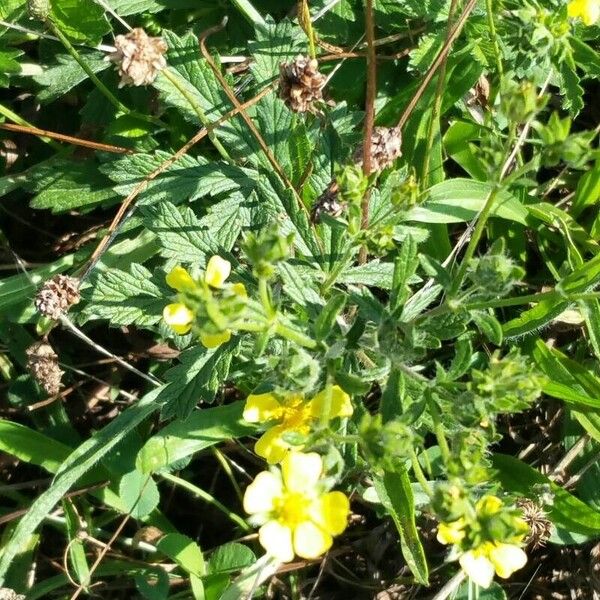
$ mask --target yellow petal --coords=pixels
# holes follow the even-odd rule
[[[215,288],[221,288],[231,272],[231,264],[226,260],[217,255],[210,258],[207,264],[204,280],[209,285]]]
[[[494,575],[494,566],[486,556],[472,551],[470,551],[460,555],[459,562],[464,572],[480,587],[487,588],[491,585]]]
[[[327,418],[332,419],[336,417],[350,417],[353,413],[353,407],[351,403],[349,395],[344,392],[339,386],[335,385],[329,389],[325,389],[320,392],[310,401],[311,411],[312,415],[316,418],[320,418],[325,408],[327,401],[327,394],[331,394],[331,400],[329,414]]]
[[[476,505],[476,510],[478,514],[485,516],[490,516],[499,512],[503,505],[502,501],[498,497],[490,495],[486,495],[479,500]]]
[[[290,446],[283,440],[282,436],[286,430],[281,427],[272,427],[263,434],[256,443],[254,449],[256,454],[266,460],[268,464],[276,464],[280,462],[285,458],[289,451]]]
[[[171,328],[176,333],[182,335],[190,331],[192,323],[194,319],[194,314],[184,303],[174,303],[166,306],[163,310],[163,319]]]
[[[522,568],[527,563],[527,555],[519,546],[503,543],[496,543],[493,548],[489,550],[489,559],[492,563],[498,576],[502,578],[508,578],[517,570]]]
[[[193,289],[196,285],[195,282],[187,270],[180,266],[176,266],[166,275],[166,281],[169,286],[174,289],[181,292],[189,289]]]
[[[304,521],[297,525],[293,532],[293,546],[296,554],[302,558],[311,559],[317,558],[329,550],[332,544],[332,536],[314,523],[310,521]]]
[[[231,291],[235,294],[240,297],[247,298],[248,294],[244,284],[240,283],[236,283],[231,286]]]
[[[229,330],[225,330],[225,331],[214,334],[200,333],[200,340],[202,344],[209,349],[215,348],[227,342],[231,339],[231,333]]]
[[[346,528],[350,511],[350,505],[347,497],[344,493],[337,491],[324,494],[319,500],[317,504],[320,513],[315,520],[318,525],[330,534],[335,536],[341,534]],[[313,516],[311,510],[311,517]]]
[[[257,422],[266,422],[278,417],[281,412],[281,405],[275,395],[271,393],[263,393],[261,394],[252,394],[247,397],[246,403],[244,408],[243,417],[246,421],[254,423]]]
[[[243,502],[244,509],[248,514],[265,513],[273,511],[274,500],[282,495],[282,484],[281,479],[274,474],[268,471],[262,471],[257,475],[252,483],[247,488],[244,495]]]
[[[290,451],[282,462],[282,472],[284,484],[289,491],[310,494],[319,480],[322,470],[322,459],[317,453],[305,453],[294,451]]]
[[[294,552],[292,542],[292,530],[276,521],[269,521],[259,529],[259,542],[268,553],[282,562],[288,562],[294,559]]]
[[[464,524],[464,519],[460,519],[450,523],[440,523],[438,527],[437,540],[441,543],[447,545],[457,544],[465,537]]]

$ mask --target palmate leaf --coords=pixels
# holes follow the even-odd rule
[[[147,269],[141,265],[133,263],[129,272],[113,268],[97,274],[91,282],[91,286],[88,293],[83,292],[89,301],[80,314],[80,318],[83,322],[98,319],[107,319],[113,326],[124,325],[136,325],[140,327],[149,327],[159,322],[164,307],[167,302],[171,292],[165,287],[160,286],[162,278],[156,277]]]
[[[168,383],[161,391],[158,398],[163,404],[162,417],[166,419],[175,417],[181,419],[188,417],[198,403],[212,403],[221,383],[227,378],[232,357],[237,348],[237,340],[233,340],[214,349],[208,349],[201,346],[196,346],[185,351],[180,357],[180,364],[167,371],[165,379]]]

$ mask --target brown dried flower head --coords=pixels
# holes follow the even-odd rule
[[[542,506],[536,502],[527,498],[520,498],[516,503],[523,513],[523,518],[529,526],[530,530],[526,541],[533,549],[544,546],[547,540],[550,538],[552,530],[552,524]]]
[[[58,357],[51,345],[44,341],[40,341],[33,344],[26,350],[27,360],[27,367],[35,380],[46,392],[49,396],[53,396],[59,393],[61,384],[61,379],[64,372],[60,368],[58,364]]]
[[[168,48],[163,39],[159,37],[149,37],[142,28],[135,28],[125,35],[118,35],[115,39],[116,51],[105,58],[118,65],[118,71],[121,78],[119,88],[126,85],[141,86],[151,84],[156,78],[159,72],[166,67],[165,54]]]
[[[37,310],[43,315],[55,320],[59,320],[61,316],[67,312],[70,307],[80,301],[79,284],[79,279],[69,276],[61,275],[57,275],[45,282],[36,295],[34,303]]]
[[[401,148],[402,140],[400,128],[396,127],[375,127],[371,139],[371,172],[378,172],[393,164],[395,160],[401,156]],[[361,144],[357,149],[354,156],[355,161],[359,165],[363,165],[363,145]]]
[[[307,56],[298,55],[291,63],[282,63],[280,67],[279,94],[286,104],[292,111],[301,113],[313,110],[313,104],[323,99],[322,90],[327,79],[318,69],[318,61]]]
[[[320,222],[323,215],[327,214],[335,218],[339,217],[342,214],[346,207],[345,203],[340,201],[338,184],[334,181],[316,200],[313,205],[311,211],[311,221],[316,224]]]

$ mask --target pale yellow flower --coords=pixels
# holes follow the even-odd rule
[[[342,533],[346,527],[349,513],[349,502],[344,493],[337,491],[323,493],[319,482],[323,469],[322,458],[316,453],[289,452],[281,463],[281,470],[260,472],[246,490],[243,502],[245,511],[250,514],[253,521],[260,525],[259,534],[259,541],[268,554],[283,562],[292,561],[295,555],[308,559],[314,559],[325,553],[332,545],[333,537]]]
[[[524,566],[527,561],[527,556],[521,547],[515,544],[492,542],[485,542],[477,548],[464,553],[459,558],[459,562],[463,570],[475,583],[484,588],[488,588],[491,584],[495,573],[502,578],[508,578],[516,571]]]
[[[442,544],[451,545],[460,543],[464,538],[466,534],[465,529],[465,520],[461,518],[456,521],[449,523],[440,523],[438,527],[437,540]]]
[[[306,402],[302,394],[294,393],[289,393],[281,398],[273,393],[254,394],[247,397],[243,415],[245,420],[253,423],[278,422],[260,437],[255,446],[255,452],[270,464],[275,464],[282,461],[287,454],[291,447],[284,439],[285,434],[292,432],[305,435],[309,433],[313,423],[321,419],[330,394],[328,414],[324,418],[328,421],[336,417],[348,417],[352,415],[353,409],[349,396],[339,386],[335,385],[327,388],[320,392],[311,399]]]
[[[567,4],[568,16],[572,18],[580,18],[586,26],[594,25],[600,17],[600,0],[573,0]]]
[[[183,303],[179,302],[164,307],[163,318],[175,333],[182,335],[190,331],[195,317],[195,313]],[[206,284],[213,288],[222,288],[231,272],[231,263],[216,254],[209,259],[203,279]],[[192,277],[186,269],[177,265],[166,275],[166,281],[169,286],[181,293],[192,291],[200,285]],[[200,332],[200,341],[205,347],[210,349],[215,348],[230,340],[231,336],[231,331],[227,329],[213,333]],[[231,291],[238,296],[246,297],[247,293],[244,285],[239,282],[230,286]]]
[[[184,303],[173,303],[166,306],[163,310],[163,319],[171,328],[174,332],[180,335],[183,335],[189,332],[195,317],[194,312],[188,308]]]

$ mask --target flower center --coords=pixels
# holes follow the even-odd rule
[[[299,431],[302,433],[308,433],[311,416],[310,406],[303,401],[302,397],[295,396],[288,399],[285,405],[281,407],[281,411],[278,418],[286,429],[291,429]]]
[[[297,492],[287,492],[275,501],[275,510],[278,520],[284,525],[292,528],[301,522],[307,520],[311,503],[311,499],[304,494]]]

